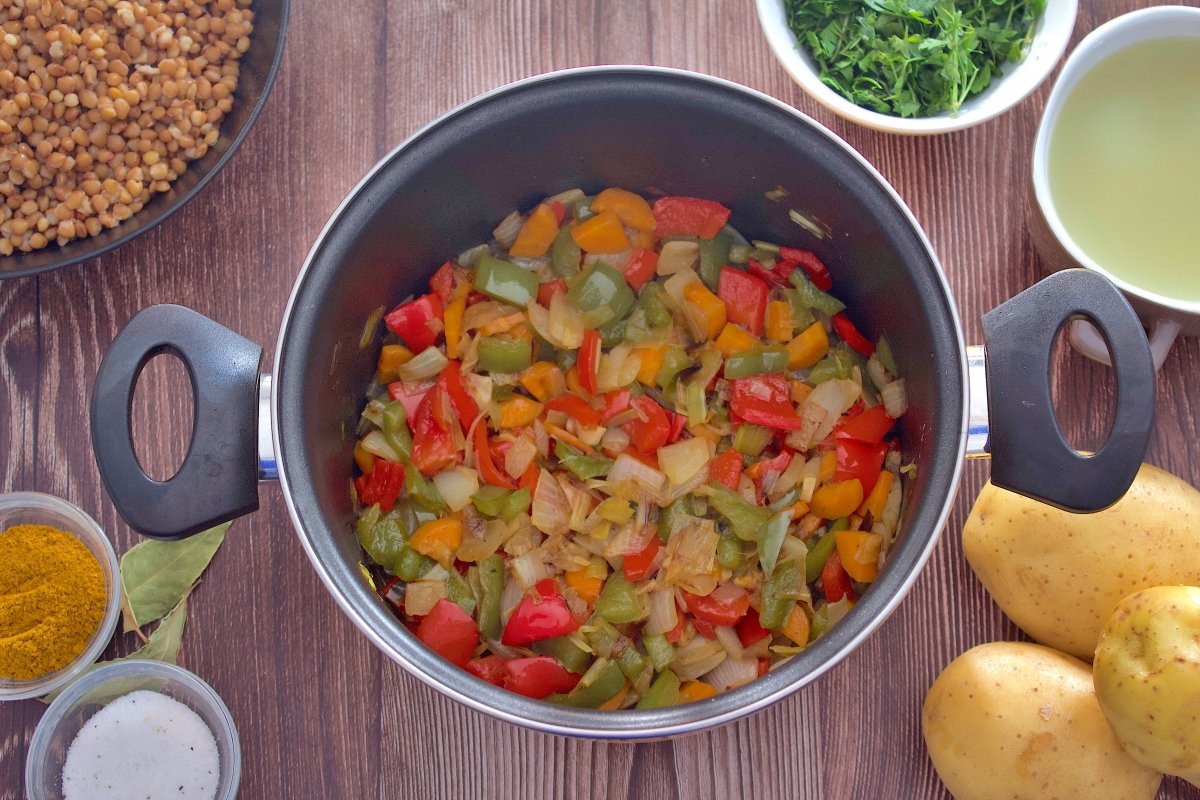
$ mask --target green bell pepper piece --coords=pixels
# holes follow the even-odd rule
[[[569,671],[579,674],[584,672],[593,656],[582,649],[566,636],[559,636],[534,643],[532,647],[537,653],[554,657],[561,665]]]
[[[795,487],[768,504],[767,508],[774,512],[778,512],[793,505],[800,500],[802,492],[799,487]]]
[[[477,622],[481,632],[486,639],[499,639],[502,633],[501,616],[501,600],[504,588],[505,574],[503,558],[496,553],[478,563],[478,573],[482,596],[478,608]]]
[[[616,642],[621,636],[620,632],[601,616],[594,614],[587,623],[588,630],[586,636],[589,645],[595,653],[605,658],[609,657]]]
[[[652,667],[656,671],[664,670],[670,663],[674,656],[674,648],[663,634],[643,634],[642,643]]]
[[[624,675],[632,683],[637,683],[649,666],[648,662],[637,649],[633,642],[626,640],[626,647],[617,657],[615,661]]]
[[[411,500],[428,511],[438,516],[448,513],[449,511],[435,484],[420,473],[410,462],[406,467],[405,474],[405,488]]]
[[[742,541],[730,530],[723,530],[720,535],[717,546],[716,556],[718,563],[722,568],[735,571],[744,564],[744,555],[742,549]]]
[[[747,541],[756,539],[759,528],[771,518],[770,510],[749,504],[738,494],[723,486],[713,485],[709,501],[713,508],[727,520],[738,538]]]
[[[683,526],[686,517],[694,516],[694,508],[690,495],[685,495],[660,509],[658,520],[658,536],[663,542],[667,542],[677,529]]]
[[[671,345],[664,352],[662,364],[656,377],[656,382],[663,392],[673,396],[675,383],[680,373],[693,366],[694,362],[683,347],[678,345]]]
[[[801,303],[805,306],[816,310],[831,316],[845,309],[845,305],[835,297],[820,290],[805,276],[802,270],[796,269],[790,274],[789,279],[792,285],[799,294]]]
[[[507,374],[516,373],[528,367],[532,362],[531,344],[526,341],[510,340],[487,336],[479,339],[478,358],[478,367],[485,372]]]
[[[730,251],[734,241],[733,235],[729,233],[727,229],[723,229],[714,238],[707,240],[699,240],[699,268],[698,273],[702,281],[711,291],[716,292],[718,288],[721,268],[729,263]]]
[[[881,335],[876,345],[874,354],[880,365],[891,375],[896,375],[897,371],[893,353],[890,343],[886,337]]]
[[[601,337],[601,343],[603,348],[610,349],[624,342],[626,338],[626,333],[629,323],[629,317],[614,320],[599,326],[597,330]]]
[[[371,506],[359,519],[356,526],[357,538],[369,557],[386,570],[394,573],[395,562],[407,546],[407,531],[399,519],[392,517],[381,518],[378,506]]]
[[[677,704],[680,685],[679,679],[672,670],[667,669],[662,671],[636,706],[638,710],[657,708]]]
[[[582,254],[581,248],[575,243],[570,227],[564,225],[560,229],[551,247],[550,253],[552,270],[556,275],[566,278],[571,278],[579,273]]]
[[[634,584],[625,578],[623,571],[618,570],[607,579],[595,604],[595,612],[608,622],[615,625],[634,622],[645,618],[649,614],[637,593]]]
[[[783,290],[784,297],[788,302],[791,308],[792,323],[794,330],[801,331],[812,325],[817,320],[810,309],[804,302],[803,295],[796,289],[789,288]]]
[[[447,597],[469,615],[473,615],[476,607],[476,599],[467,582],[455,572],[451,572],[447,582]]]
[[[732,443],[733,448],[745,456],[758,457],[774,437],[774,432],[763,426],[743,422],[735,431]]]
[[[652,328],[658,328],[669,326],[672,322],[672,317],[667,304],[665,291],[658,282],[652,281],[644,285],[638,296],[639,303],[645,315],[647,324]]]
[[[788,352],[786,347],[759,347],[740,353],[729,356],[725,363],[724,377],[728,379],[738,379],[751,377],[764,374],[785,372],[788,365]]]
[[[407,416],[402,401],[397,400],[389,403],[385,406],[382,415],[382,429],[384,437],[389,446],[406,461],[410,456],[412,443],[410,431],[407,424]]]
[[[555,454],[561,466],[582,480],[599,477],[607,474],[614,463],[611,459],[587,456],[561,441],[556,441]]]
[[[848,518],[843,517],[831,524],[828,531],[807,553],[805,565],[806,581],[810,583],[816,580],[820,575],[826,562],[836,547],[836,540],[835,533],[839,530],[844,530],[848,528]]]
[[[787,508],[775,514],[765,523],[761,526],[758,532],[758,546],[759,558],[764,574],[771,574],[775,567],[782,544],[790,526],[792,515],[792,508]]]
[[[804,575],[801,567],[795,560],[789,559],[778,564],[762,586],[762,606],[760,610],[760,625],[769,630],[779,630],[783,628],[804,586]]]
[[[596,708],[620,692],[625,682],[625,678],[616,663],[608,662],[599,666],[599,670],[589,684],[583,681],[590,677],[591,669],[569,694],[552,694],[547,699],[552,702],[577,707]]]
[[[506,490],[499,487],[488,485],[482,485],[472,497],[472,502],[481,515],[491,518],[499,518],[508,523],[520,514],[524,513],[530,506],[531,498],[529,490],[525,488],[515,490]]]
[[[475,283],[476,289],[494,299],[523,309],[536,297],[538,289],[538,279],[535,273],[503,260],[486,254],[481,256],[476,270]]]
[[[635,295],[621,272],[601,262],[597,262],[586,269],[571,281],[566,296],[577,308],[584,312],[585,323],[595,327],[617,322],[625,318],[632,309],[636,301]]]
[[[810,624],[810,630],[809,639],[810,643],[817,640],[829,630],[830,624],[828,614],[828,604],[824,604],[819,608],[815,610],[813,618]]]
[[[842,379],[847,379],[852,377],[856,359],[847,351],[839,347],[830,350],[828,355],[811,368],[808,378],[809,382],[815,386],[826,381],[837,378]]]

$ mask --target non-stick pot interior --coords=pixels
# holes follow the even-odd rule
[[[387,653],[465,702],[542,728],[614,736],[692,729],[773,701],[790,686],[810,679],[833,663],[890,610],[926,556],[958,474],[963,428],[963,358],[955,315],[935,260],[911,216],[876,174],[831,134],[785,106],[735,86],[691,74],[640,68],[596,68],[536,79],[493,93],[445,116],[388,156],[348,199],[315,247],[297,285],[282,335],[276,369],[279,454],[287,490],[316,566],[340,603]],[[560,708],[521,698],[476,680],[423,648],[371,591],[360,571],[349,496],[355,427],[378,352],[379,336],[365,349],[358,348],[364,322],[373,310],[423,291],[433,270],[447,258],[488,239],[495,224],[514,208],[525,210],[544,196],[577,186],[591,193],[605,186],[716,199],[733,209],[732,224],[746,236],[813,249],[829,264],[837,292],[869,338],[886,332],[909,388],[910,408],[900,427],[905,454],[919,465],[908,491],[902,538],[880,579],[845,620],[788,665],[741,689],[700,704],[648,712],[609,713]],[[789,218],[791,208],[820,222],[830,234],[821,240]]]

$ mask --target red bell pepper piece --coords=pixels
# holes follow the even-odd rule
[[[498,686],[502,685],[506,659],[496,654],[472,659],[467,662],[466,670],[482,680]]]
[[[769,636],[770,632],[761,625],[758,611],[751,607],[746,615],[738,622],[736,628],[739,640],[743,647],[748,647]]]
[[[873,356],[874,348],[873,343],[862,335],[842,310],[833,316],[832,321],[836,332],[846,343],[865,357]]]
[[[416,632],[418,639],[444,658],[462,668],[466,668],[479,639],[478,629],[472,617],[452,601],[442,597],[421,621]]]
[[[363,475],[355,479],[356,492],[361,503],[368,506],[377,502],[384,513],[390,512],[394,506],[404,483],[404,466],[382,458],[377,458],[372,472],[368,475]]]
[[[657,568],[653,563],[661,547],[662,543],[657,535],[652,535],[643,550],[636,553],[626,553],[623,560],[623,567],[626,578],[632,581],[639,581],[651,575]]]
[[[514,490],[518,487],[508,476],[495,465],[488,440],[486,424],[482,421],[474,427],[473,442],[478,470],[484,482],[505,489]]]
[[[532,462],[518,481],[518,488],[523,489],[528,489],[531,496],[536,492],[536,488],[540,477],[540,471],[536,462]]]
[[[746,474],[753,480],[757,482],[768,472],[773,472],[780,474],[787,469],[793,456],[789,450],[783,449],[775,456],[769,459],[763,459],[756,462],[746,469]]]
[[[870,443],[848,438],[837,438],[836,443],[836,458],[835,481],[859,479],[865,496],[869,493],[877,481],[889,446],[882,442]]]
[[[727,223],[731,214],[730,209],[714,201],[689,197],[672,196],[660,198],[654,202],[652,210],[656,223],[656,234],[661,239],[682,236],[694,236],[703,239],[710,239],[716,236]]]
[[[594,408],[587,402],[577,395],[565,394],[550,400],[545,404],[548,410],[563,412],[574,419],[586,428],[595,427],[602,423],[602,413]]]
[[[438,294],[431,293],[399,306],[384,317],[384,321],[388,328],[405,342],[414,353],[418,353],[435,343],[443,328],[443,306]]]
[[[836,602],[847,596],[852,601],[856,600],[852,587],[852,582],[848,574],[842,565],[839,555],[835,549],[826,561],[821,574],[822,585],[826,599],[830,602]]]
[[[687,416],[673,412],[668,412],[670,419],[670,426],[667,443],[672,444],[679,440],[687,424]]]
[[[735,491],[739,486],[743,465],[742,456],[738,451],[731,449],[725,451],[710,462],[708,475],[710,482],[720,483]]]
[[[770,670],[770,660],[764,657],[757,658],[757,676],[762,677],[768,674]]]
[[[525,595],[520,602],[505,626],[501,640],[504,645],[523,646],[538,641],[568,634],[578,629],[579,625],[566,602],[559,592],[557,582],[548,578],[537,583],[534,588],[538,596],[538,600]]]
[[[781,275],[779,271],[779,263],[774,270],[769,270],[756,260],[751,258],[747,264],[747,272],[752,275],[759,278],[768,284],[781,288],[786,288],[788,285],[788,281],[785,275]]]
[[[658,254],[652,250],[644,248],[634,250],[624,268],[623,273],[627,281],[635,291],[639,291],[656,274],[658,258]]]
[[[604,407],[601,413],[600,420],[600,424],[604,424],[617,415],[630,408],[631,402],[631,391],[627,388],[607,392],[604,396]]]
[[[629,436],[633,447],[641,453],[649,455],[656,454],[659,448],[668,442],[670,431],[670,422],[666,412],[660,405],[647,395],[640,395],[632,400],[632,404],[640,413],[643,418],[633,419],[621,426]]]
[[[790,390],[786,378],[779,373],[732,381],[730,408],[735,415],[748,422],[775,429],[788,430],[799,430],[802,422],[791,401]]]
[[[450,302],[452,298],[454,284],[453,265],[451,261],[447,260],[439,268],[430,279],[429,284],[431,291],[438,296],[444,306]]]
[[[865,410],[835,427],[835,437],[853,439],[861,442],[872,443],[880,442],[894,426],[894,420],[888,415],[884,406],[879,405]]]
[[[692,615],[691,622],[697,634],[709,640],[715,640],[716,636],[713,623],[707,621],[698,617]]]
[[[750,604],[750,595],[744,593],[730,600],[713,599],[712,595],[704,596],[695,595],[687,592],[683,592],[683,599],[689,610],[696,618],[717,626],[730,627],[734,625],[747,614]]]
[[[566,281],[562,277],[546,283],[538,284],[537,300],[540,305],[549,307],[552,299],[555,294],[563,293],[567,290]]]
[[[432,475],[462,460],[463,452],[456,444],[450,430],[453,420],[441,419],[442,409],[446,406],[444,390],[439,386],[434,386],[423,398],[414,417],[410,421],[413,434],[413,443],[410,456],[412,464],[424,475]]]
[[[388,384],[387,388],[390,399],[401,401],[405,409],[407,419],[412,421],[421,402],[432,386],[430,383],[411,384],[400,381],[396,381]]]
[[[760,337],[762,333],[769,291],[768,285],[762,279],[743,270],[728,266],[721,267],[718,285],[718,297],[725,302],[728,321],[744,326],[750,333]]]
[[[555,217],[557,224],[561,226],[566,212],[565,208],[562,203],[556,200],[552,200],[549,204],[551,209]]]
[[[536,699],[543,699],[551,694],[571,692],[582,676],[568,671],[551,656],[539,656],[509,660],[504,665],[502,678],[504,687],[519,694]]]
[[[450,360],[439,375],[437,383],[448,395],[463,431],[466,432],[479,414],[478,405],[467,390],[462,380],[460,363],[454,360]]]
[[[580,383],[584,390],[593,395],[597,394],[597,374],[601,351],[601,339],[598,333],[592,329],[586,329],[579,352],[578,365]]]
[[[825,291],[831,290],[833,283],[829,271],[820,258],[810,251],[789,247],[780,247],[780,257],[788,262],[792,262],[793,266],[798,265],[805,273],[816,288]]]

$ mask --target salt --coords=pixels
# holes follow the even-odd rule
[[[75,737],[68,750],[62,777],[63,800],[214,800],[220,774],[218,749],[213,733],[201,717],[185,704],[157,692],[143,690],[124,695],[93,715]]]

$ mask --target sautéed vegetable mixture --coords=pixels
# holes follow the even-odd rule
[[[898,532],[901,460],[893,425],[908,403],[887,342],[865,339],[834,295],[831,273],[811,251],[746,240],[728,224],[731,210],[714,201],[685,197],[646,198],[618,187],[589,196],[576,189],[548,198],[524,215],[514,212],[496,228],[493,239],[440,266],[426,293],[383,315],[387,331],[355,446],[357,530],[376,589],[427,646],[478,677],[524,695],[579,707],[643,709],[696,701],[748,683],[802,650],[842,617],[876,577]]]

